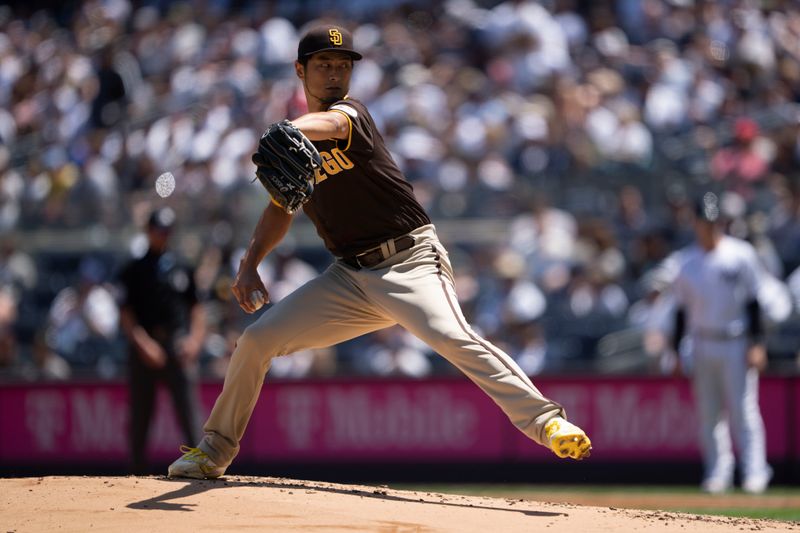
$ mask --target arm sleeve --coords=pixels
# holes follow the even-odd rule
[[[745,269],[744,268],[745,275],[744,277],[746,293],[749,299],[753,299],[754,300],[758,298],[761,282],[764,275],[763,268],[756,252],[752,246],[748,246],[748,253],[746,254]]]
[[[752,245],[748,244],[745,265],[745,285],[747,301],[745,309],[748,321],[748,335],[751,341],[755,343],[761,342],[763,333],[763,328],[761,307],[758,300],[762,281],[765,275],[762,265],[755,249]]]
[[[672,346],[676,353],[678,351],[681,340],[685,332],[685,318],[686,320],[685,310],[682,308],[678,308],[675,313],[675,322],[673,331],[672,342]]]
[[[761,309],[757,299],[753,299],[747,304],[748,326],[748,335],[753,343],[758,343],[762,341],[763,327]]]
[[[672,337],[672,346],[675,351],[678,352],[681,340],[685,334],[686,324],[686,308],[689,303],[686,292],[685,279],[682,275],[682,268],[677,273],[670,288],[674,303],[675,314],[674,315],[674,325]]]

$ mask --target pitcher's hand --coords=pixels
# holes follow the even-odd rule
[[[241,264],[239,270],[231,288],[234,295],[241,308],[248,313],[253,313],[263,305],[269,302],[269,293],[260,278],[256,269],[243,267],[245,266]]]

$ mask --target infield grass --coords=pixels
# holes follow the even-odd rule
[[[737,489],[727,494],[714,496],[703,493],[696,486],[616,485],[555,485],[505,484],[431,484],[427,485],[391,485],[397,489],[453,494],[521,499],[559,503],[571,503],[583,505],[682,512],[694,514],[773,519],[785,521],[800,522],[800,487],[776,486],[759,495],[749,495]]]

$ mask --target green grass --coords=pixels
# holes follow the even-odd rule
[[[693,514],[708,515],[714,515],[732,517],[737,517],[761,519],[769,519],[794,522],[800,522],[800,509],[794,508],[777,508],[773,509],[765,508],[751,508],[747,507],[731,508],[704,508],[688,507],[690,508],[671,509],[669,510]]]
[[[726,496],[717,497],[720,505],[708,506],[710,496],[702,493],[697,486],[675,485],[662,486],[652,485],[535,485],[513,484],[430,484],[428,485],[391,485],[395,489],[477,496],[523,498],[535,500],[555,495],[577,493],[587,497],[594,495],[605,498],[620,497],[620,503],[616,505],[601,503],[596,504],[624,507],[631,507],[624,504],[625,496],[638,497],[646,496],[654,499],[651,505],[640,506],[644,509],[654,509],[695,514],[753,518],[800,522],[800,487],[783,486],[771,487],[764,495],[750,496],[737,489]],[[662,494],[666,497],[685,496],[687,504],[679,506],[671,505],[667,502],[659,503],[657,497]],[[696,496],[698,501],[691,505],[691,499]]]

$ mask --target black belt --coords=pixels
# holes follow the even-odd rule
[[[409,235],[405,235],[394,239],[390,239],[382,243],[378,246],[367,250],[357,255],[342,257],[342,261],[356,269],[367,268],[371,268],[386,260],[397,253],[411,248],[415,242],[414,238]]]

